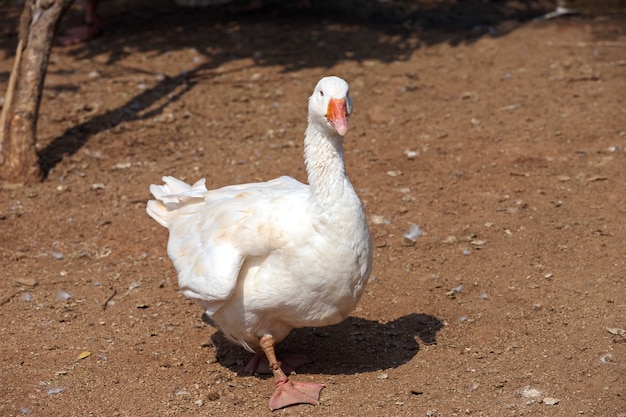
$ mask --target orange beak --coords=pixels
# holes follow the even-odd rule
[[[331,125],[332,125],[339,135],[345,136],[349,129],[348,118],[348,114],[347,107],[345,99],[339,99],[331,98],[329,103],[327,112],[326,116]]]

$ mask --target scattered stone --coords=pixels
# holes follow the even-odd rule
[[[457,240],[455,236],[447,236],[442,242],[442,243],[451,244],[456,243]]]
[[[551,397],[546,397],[544,398],[543,398],[542,402],[547,405],[555,405],[559,403],[560,401],[559,399]]]
[[[36,279],[34,278],[24,278],[20,277],[18,278],[14,278],[14,282],[18,284],[32,287],[36,286],[38,283]]]
[[[56,296],[55,299],[57,301],[66,301],[72,298],[72,296],[68,293],[64,291],[59,291]]]
[[[528,387],[524,387],[526,388],[522,389],[521,394],[524,398],[535,398],[540,397],[542,393],[539,389]]]
[[[389,224],[390,222],[390,220],[381,215],[373,215],[372,214],[371,219],[372,224],[377,224],[375,225],[382,224]]]
[[[614,335],[618,335],[624,337],[626,340],[626,330],[619,328],[607,328],[607,331],[610,333]]]
[[[111,168],[114,170],[122,170],[130,168],[132,166],[131,162],[125,162],[121,163],[118,163]]]
[[[65,388],[59,387],[55,387],[57,388],[50,388],[48,391],[48,395],[56,395],[61,393],[65,391]]]

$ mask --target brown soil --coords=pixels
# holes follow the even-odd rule
[[[201,319],[201,309],[179,292],[174,271],[165,251],[167,232],[144,213],[150,185],[166,174],[190,181],[205,177],[210,187],[270,179],[286,173],[304,181],[301,140],[306,121],[306,98],[321,75],[336,74],[350,81],[355,110],[345,148],[349,174],[366,207],[375,243],[374,273],[356,312],[341,325],[294,331],[280,349],[310,354],[317,361],[301,368],[296,379],[326,383],[319,406],[293,406],[271,415],[371,416],[626,416],[626,335],[626,256],[626,20],[622,17],[577,17],[538,23],[527,18],[551,10],[550,2],[427,2],[402,9],[396,3],[343,1],[337,10],[324,3],[307,10],[265,10],[234,14],[225,9],[178,9],[166,2],[112,2],[101,6],[108,28],[101,38],[84,45],[53,49],[38,125],[40,152],[47,176],[41,185],[0,189],[0,288],[2,383],[0,389],[1,416],[125,416],[270,415],[267,404],[274,385],[269,377],[242,374],[250,354],[232,345]],[[6,88],[16,41],[17,2],[7,2],[0,24],[0,92]],[[402,238],[413,222],[423,233],[414,243]],[[63,22],[64,27],[81,22],[75,10]]]

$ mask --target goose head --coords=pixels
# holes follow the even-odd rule
[[[309,99],[309,122],[318,124],[326,131],[333,135],[345,136],[349,129],[348,120],[352,112],[352,101],[349,95],[349,87],[346,81],[336,76],[329,76],[321,79],[316,86],[313,93]]]

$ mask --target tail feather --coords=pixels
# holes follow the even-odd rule
[[[170,176],[166,176],[162,178],[164,185],[150,185],[150,191],[156,200],[152,200],[148,201],[146,210],[149,215],[164,227],[168,227],[168,217],[171,212],[181,207],[188,201],[193,198],[202,198],[207,191],[204,178],[191,185]]]

